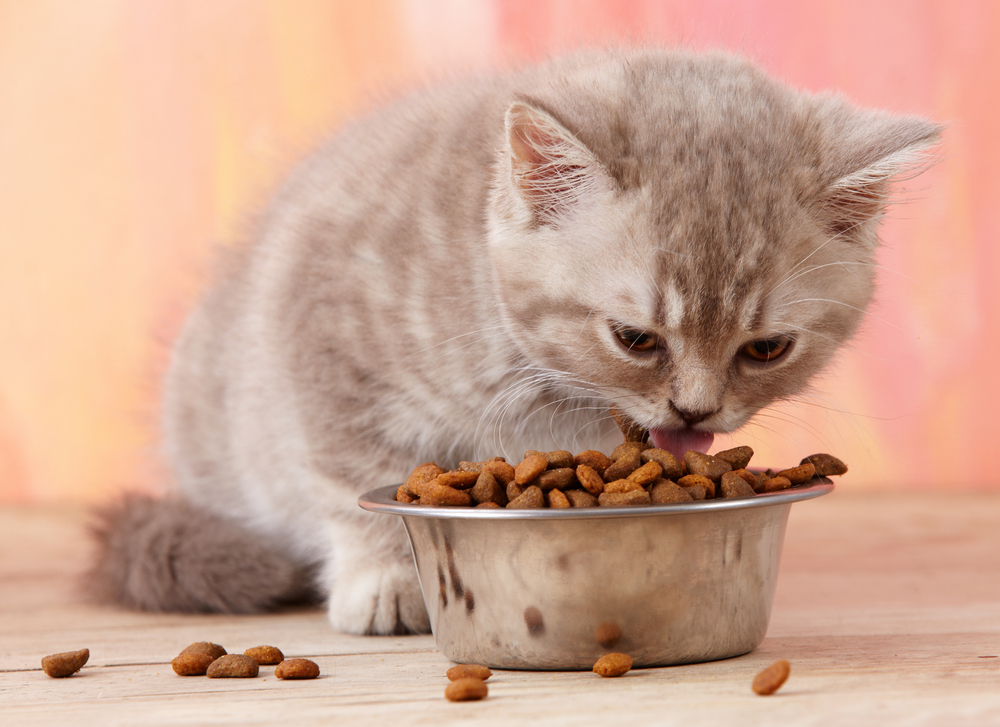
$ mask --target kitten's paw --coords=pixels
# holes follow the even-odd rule
[[[331,623],[336,630],[350,633],[374,635],[430,632],[429,620],[422,598],[416,573],[412,562],[374,562],[370,561],[339,571],[329,597],[328,614]]]

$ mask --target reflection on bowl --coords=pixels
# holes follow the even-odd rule
[[[361,496],[358,504],[370,511],[401,516],[409,536],[424,598],[438,647],[450,660],[505,669],[564,670],[589,669],[602,654],[615,650],[629,654],[637,668],[723,659],[749,652],[764,639],[772,605],[786,523],[792,503],[830,493],[834,485],[821,483],[750,498],[640,507],[521,510],[427,507],[395,502],[396,486],[380,488]]]

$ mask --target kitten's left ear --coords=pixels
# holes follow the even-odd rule
[[[867,224],[878,220],[889,202],[890,182],[894,179],[911,178],[924,170],[931,159],[926,152],[938,142],[942,127],[920,117],[898,116],[875,112],[852,114],[848,119],[841,108],[829,127],[830,145],[834,150],[830,154],[826,188],[819,201],[819,215],[831,234],[851,238],[873,247],[876,242],[875,225]]]
[[[512,104],[506,113],[506,132],[510,155],[512,181],[540,223],[549,222],[568,212],[586,195],[611,188],[610,178],[591,151],[550,114],[531,104],[519,101]]]

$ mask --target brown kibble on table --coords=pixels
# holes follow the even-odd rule
[[[532,485],[524,489],[520,495],[510,501],[506,507],[509,509],[531,509],[544,507],[545,503],[545,495],[539,487]]]
[[[276,665],[284,661],[284,655],[278,648],[271,646],[263,645],[246,649],[244,654],[254,659],[260,665]]]
[[[257,677],[259,673],[259,666],[256,660],[244,654],[226,654],[213,661],[206,671],[206,675],[210,678],[250,678]]]
[[[316,663],[308,659],[300,658],[284,660],[275,668],[274,674],[277,679],[313,679],[318,677],[320,673],[320,669]]]
[[[632,666],[632,659],[628,655],[621,653],[609,653],[599,658],[593,668],[594,672],[603,677],[618,677],[628,672]]]
[[[622,629],[617,624],[610,622],[604,622],[599,624],[595,631],[595,642],[599,645],[605,648],[612,648],[618,644],[623,635]]]
[[[801,461],[800,464],[810,463],[814,465],[816,475],[823,476],[833,476],[845,474],[848,470],[847,465],[837,458],[829,454],[825,454],[821,453],[808,456]]]
[[[488,694],[488,688],[483,680],[473,677],[463,677],[450,682],[445,690],[445,697],[450,701],[472,701],[484,699]]]
[[[522,462],[515,466],[515,482],[517,485],[524,486],[531,482],[547,469],[548,465],[548,461],[540,454],[536,454],[525,458]]]
[[[180,654],[171,661],[171,666],[174,672],[180,676],[204,676],[208,668],[214,661],[213,657],[207,654],[201,653],[189,653],[185,654]]]
[[[752,684],[752,688],[754,692],[760,695],[770,695],[777,691],[786,681],[790,673],[790,665],[788,661],[783,659],[777,661],[759,673],[755,678]]]
[[[745,469],[749,463],[753,456],[754,452],[749,446],[740,446],[719,452],[714,455],[717,458],[725,461],[730,464],[733,470]]]
[[[59,653],[46,656],[42,658],[41,663],[44,673],[53,678],[62,678],[71,676],[81,669],[89,659],[89,649],[83,649],[76,651]]]
[[[227,654],[226,649],[220,645],[210,642],[195,642],[184,648],[180,653],[181,655],[188,654],[205,654],[210,656],[215,660],[222,656]]]
[[[446,673],[447,677],[451,682],[461,678],[475,678],[484,681],[488,680],[492,675],[491,671],[487,666],[476,664],[459,664],[448,669]]]

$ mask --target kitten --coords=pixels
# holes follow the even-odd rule
[[[650,431],[654,444],[677,453],[710,447],[714,433],[736,431],[764,406],[799,392],[855,331],[872,295],[877,228],[894,174],[915,171],[940,130],[927,120],[856,109],[837,96],[796,92],[731,55],[640,50],[581,54],[534,67],[421,92],[347,127],[303,164],[277,194],[250,246],[242,250],[190,319],[175,348],[164,394],[165,449],[181,498],[156,502],[134,497],[107,516],[100,532],[104,550],[91,578],[92,591],[138,608],[243,612],[266,609],[314,588],[327,602],[332,626],[354,633],[426,632],[430,627],[400,523],[359,510],[356,496],[373,487],[401,482],[412,467],[430,459],[444,466],[501,453],[516,461],[524,450],[607,446],[612,402]]]

